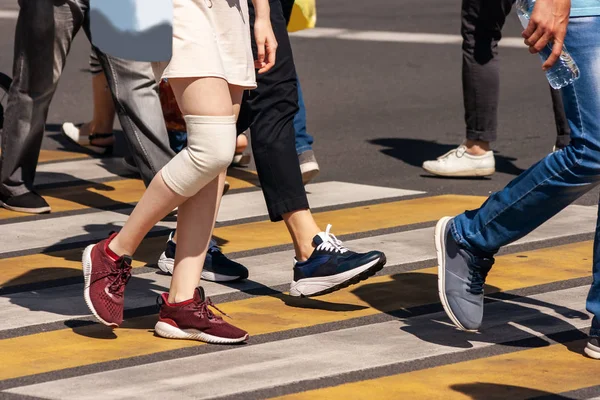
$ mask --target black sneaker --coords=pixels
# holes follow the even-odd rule
[[[248,278],[248,271],[246,267],[234,261],[229,259],[222,253],[215,240],[211,239],[210,245],[206,257],[201,277],[205,280],[216,282],[223,282],[239,280]],[[158,266],[161,271],[169,274],[173,273],[175,253],[176,253],[176,244],[172,239],[174,231],[169,236],[166,249],[161,255],[158,261]]]
[[[585,349],[584,350],[585,354],[591,358],[600,360],[600,338],[598,337],[590,337],[587,344]]]
[[[0,205],[6,209],[18,212],[36,214],[49,213],[51,209],[48,203],[37,193],[32,191],[16,196],[0,199]]]
[[[304,297],[324,295],[352,285],[366,279],[382,269],[386,262],[385,254],[378,251],[372,251],[365,253],[359,253],[353,252],[343,246],[341,241],[330,233],[331,225],[328,225],[327,229],[314,237],[313,242],[316,247],[309,259],[303,262],[296,262],[294,268],[294,276],[290,291],[290,296],[300,296]]]

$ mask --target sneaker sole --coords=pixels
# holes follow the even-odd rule
[[[588,342],[584,350],[584,353],[591,358],[600,360],[600,348],[591,344]]]
[[[385,255],[362,266],[346,272],[331,276],[328,281],[322,277],[316,278],[307,278],[297,282],[292,282],[289,295],[296,297],[313,297],[328,294],[358,283],[374,275],[383,268],[387,261]],[[334,285],[325,289],[321,289],[324,285]],[[315,292],[311,292],[311,289],[316,290]]]
[[[83,253],[82,260],[83,269],[84,285],[84,298],[87,305],[89,309],[97,320],[103,324],[107,326],[114,328],[120,326],[114,323],[110,323],[104,320],[99,316],[92,303],[90,296],[91,272],[92,267],[91,256],[91,251],[95,245],[90,245],[85,248]]]
[[[5,203],[1,202],[0,201],[0,206],[8,210],[17,212],[33,214],[40,214],[49,213],[51,212],[51,208],[50,206],[34,208],[28,208],[11,206]]]
[[[220,274],[203,270],[200,278],[206,281],[217,282],[228,282],[235,281],[241,279],[241,276],[232,276]],[[174,260],[166,257],[164,251],[160,257],[157,264],[159,269],[163,272],[172,275],[172,271],[174,270]]]
[[[443,217],[438,222],[435,228],[434,239],[438,264],[438,292],[440,300],[446,313],[453,323],[461,330],[469,332],[476,332],[478,331],[465,328],[451,310],[451,308],[447,300],[445,290],[445,243],[443,239],[447,224],[452,220],[452,217]]]
[[[236,338],[224,338],[215,336],[196,330],[182,330],[164,322],[158,321],[155,326],[155,332],[158,336],[169,339],[192,340],[202,341],[203,342],[213,344],[231,344],[245,342],[249,336],[247,333],[244,337]]]
[[[478,169],[466,171],[449,172],[437,171],[433,170],[423,167],[424,170],[434,175],[446,177],[481,177],[490,176],[495,173],[495,168]]]

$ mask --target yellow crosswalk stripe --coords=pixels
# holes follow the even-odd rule
[[[408,200],[316,213],[313,215],[320,228],[332,223],[336,236],[437,220],[444,215],[453,215],[468,209],[478,207],[486,198],[476,196],[445,195]],[[52,275],[56,279],[79,275],[81,249],[1,259],[0,260],[0,287],[4,287],[41,281]],[[214,234],[222,246],[224,252],[235,252],[269,247],[291,243],[290,235],[282,222],[261,221],[216,228]],[[163,249],[165,237],[145,240],[136,254],[136,259],[145,263],[155,263]]]
[[[119,205],[136,204],[146,189],[143,183],[140,179],[124,179],[100,183],[92,183],[85,181],[80,185],[42,190],[39,192],[50,205],[53,213],[86,209],[90,208],[101,209]],[[255,171],[248,171],[230,170],[227,180],[230,184],[230,190],[234,190],[256,186],[258,178]],[[24,213],[20,213],[0,208],[0,219],[14,218],[31,215]]]
[[[371,399],[380,399],[465,400],[472,399],[503,400],[508,399],[515,400],[535,398],[600,385],[599,361],[584,357],[581,353],[584,343],[580,341],[563,344],[558,344],[501,355],[380,378],[345,384],[338,386],[278,397],[277,400],[297,400],[344,399],[348,400]]]
[[[277,332],[335,322],[438,302],[436,268],[427,268],[411,272],[376,277],[347,289],[314,299],[296,299],[286,295],[266,296],[220,304],[220,308],[234,319],[235,324],[255,335]],[[150,331],[156,321],[156,315],[128,320],[122,328],[113,331],[101,325],[93,325],[80,328],[60,330],[1,340],[0,351],[3,361],[0,365],[0,379],[12,378],[164,351],[202,345],[198,342],[168,340],[154,337]],[[488,280],[487,293],[511,290],[570,279],[589,276],[590,241],[497,257],[497,263]]]
[[[52,162],[61,161],[71,161],[73,160],[90,158],[90,156],[84,153],[75,152],[59,150],[41,150],[38,160],[38,163]]]

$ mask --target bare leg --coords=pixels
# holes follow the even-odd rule
[[[490,150],[490,142],[479,140],[475,140],[467,139],[465,143],[465,145],[467,148],[467,153],[471,154],[472,155],[483,155],[488,151]]]
[[[313,243],[313,237],[322,230],[317,225],[309,209],[304,210],[299,210],[284,214],[283,217],[294,244],[297,261],[304,261],[308,259],[312,253],[314,248]]]
[[[113,100],[110,92],[105,74],[102,72],[92,75],[93,102],[94,108],[93,120],[82,125],[80,129],[80,137],[86,137],[93,133],[112,133],[115,115],[115,109]],[[92,145],[107,146],[114,144],[115,140],[113,136],[105,138],[94,138]]]
[[[94,112],[93,119],[90,124],[91,132],[87,133],[112,133],[115,115],[115,110],[114,103],[108,85],[106,77],[104,73],[98,73],[93,76],[92,81],[94,108]],[[109,138],[107,139],[96,139],[95,144],[104,145],[108,145],[114,143],[114,138]]]
[[[159,172],[154,178],[138,204],[120,232],[110,243],[109,248],[118,255],[128,254],[132,255],[151,228],[175,208],[182,205],[188,198],[177,194],[168,187]],[[230,116],[235,111],[231,101],[228,84],[223,80],[216,78],[177,78],[170,81],[179,104],[184,115]],[[204,224],[199,224],[198,229],[213,229],[209,220]],[[179,216],[185,218],[180,209]],[[182,256],[186,254],[185,247],[182,252]],[[239,89],[240,99],[243,90]],[[202,265],[199,266],[201,274]],[[193,283],[198,284],[199,279]],[[200,243],[196,245],[202,247]]]
[[[179,208],[177,230],[178,234],[177,243],[177,250],[169,295],[169,302],[180,302],[192,298],[201,276],[202,270],[220,203],[225,179],[225,170],[219,176],[187,201]],[[206,85],[211,85],[209,93],[217,95],[206,97],[207,89],[203,88],[204,82],[186,80],[182,79],[172,79],[171,83],[173,90],[184,115],[210,115],[219,116],[238,115],[243,92],[240,87],[232,86],[228,87],[225,81],[213,79]]]
[[[234,153],[239,154],[243,153],[246,149],[248,145],[248,139],[245,134],[240,134],[237,136],[236,143],[236,149]]]

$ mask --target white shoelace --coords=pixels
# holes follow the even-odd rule
[[[466,147],[464,144],[455,149],[453,149],[448,152],[437,158],[440,161],[447,161],[452,154],[456,153],[456,157],[459,158],[463,157],[466,151]]]
[[[321,237],[324,241],[315,248],[318,250],[331,251],[342,254],[347,252],[350,250],[343,246],[342,241],[336,238],[336,236],[330,233],[332,225],[328,223],[325,233],[325,238]]]

